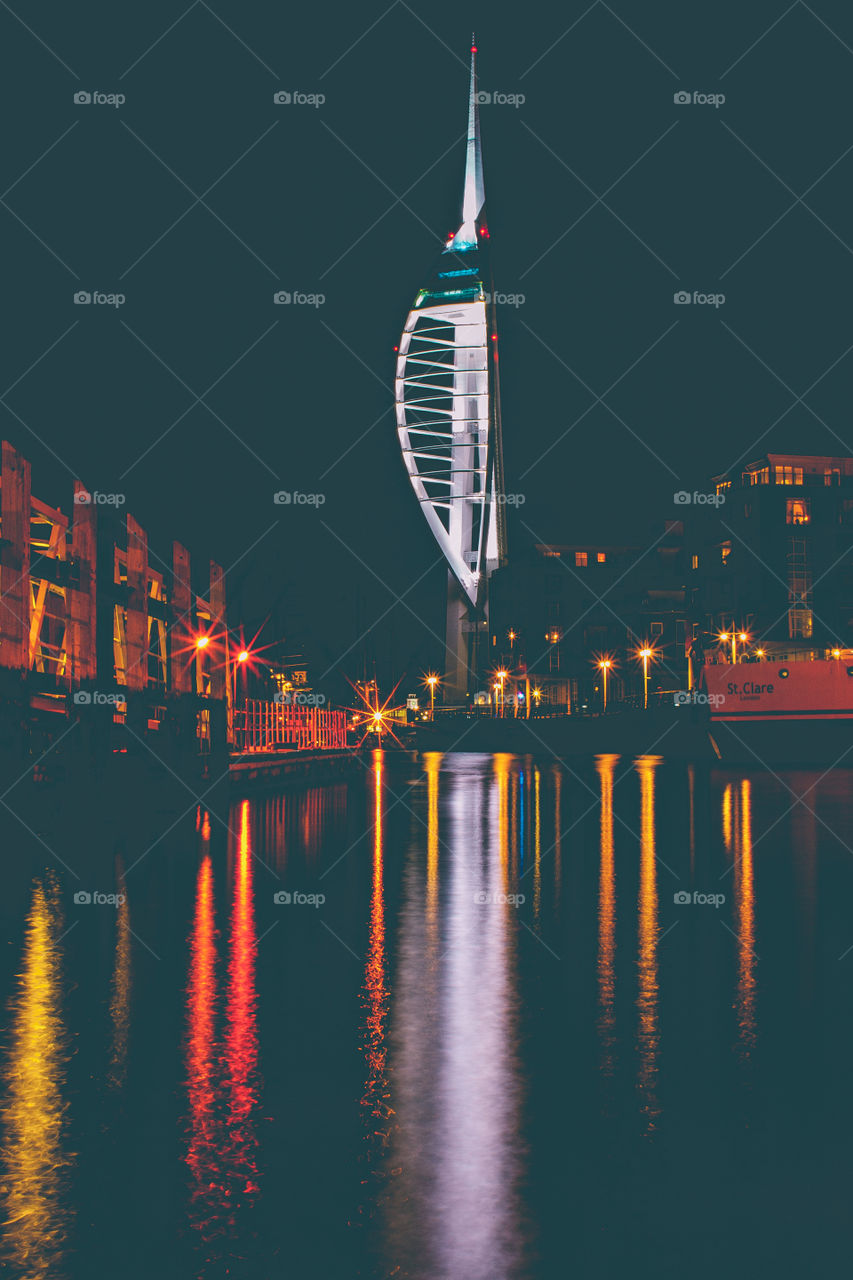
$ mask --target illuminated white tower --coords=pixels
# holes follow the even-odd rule
[[[476,72],[476,46],[472,45],[467,144],[461,226],[447,243],[426,286],[418,292],[400,340],[395,383],[396,421],[403,458],[416,495],[448,566],[445,692],[447,701],[464,703],[466,695],[481,687],[486,646],[478,641],[488,635],[488,579],[506,559],[506,537],[494,296],[488,260],[489,235],[484,218],[484,192]]]

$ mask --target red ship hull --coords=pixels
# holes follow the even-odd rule
[[[705,666],[701,686],[708,699],[712,743],[722,758],[755,763],[786,762],[853,766],[853,653],[845,650],[838,659],[806,661],[769,661]]]

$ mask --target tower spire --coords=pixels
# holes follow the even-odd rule
[[[476,63],[477,48],[475,39],[472,34],[467,143],[462,215],[462,224],[451,242],[450,249],[456,251],[475,247],[477,243],[476,221],[483,207],[485,199],[479,121],[479,111]]]

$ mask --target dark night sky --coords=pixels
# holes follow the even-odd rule
[[[121,491],[162,557],[177,536],[203,566],[211,554],[227,568],[232,622],[260,617],[275,599],[306,647],[315,679],[377,618],[367,649],[380,663],[415,672],[439,660],[445,575],[400,463],[391,407],[394,349],[407,308],[445,234],[459,223],[470,31],[477,29],[482,90],[525,95],[525,104],[482,107],[487,206],[497,287],[526,301],[500,313],[506,486],[527,498],[510,537],[633,539],[648,521],[675,515],[671,494],[766,448],[846,453],[853,387],[853,10],[845,3],[715,3],[468,5],[241,5],[229,3],[70,6],[51,3],[3,14],[5,151],[4,268],[4,434],[32,460],[34,493],[68,508],[72,473],[103,492]],[[325,493],[323,508],[273,505],[277,488]],[[77,289],[125,293],[123,308],[73,305]],[[723,307],[673,305],[675,289],[726,294]],[[325,294],[323,307],[273,305],[276,289]],[[326,94],[324,106],[273,104],[277,89]],[[74,104],[77,90],[126,94],[122,107]],[[677,90],[726,94],[724,106],[673,103]]]

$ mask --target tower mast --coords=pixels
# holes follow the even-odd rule
[[[417,499],[448,564],[448,584],[445,689],[448,697],[461,703],[482,684],[480,638],[488,633],[488,579],[506,556],[505,518],[494,297],[488,256],[489,236],[484,213],[485,199],[477,88],[476,45],[472,40],[466,150],[461,223],[440,254],[425,287],[418,291],[399,344],[395,386],[397,429],[403,457]]]

